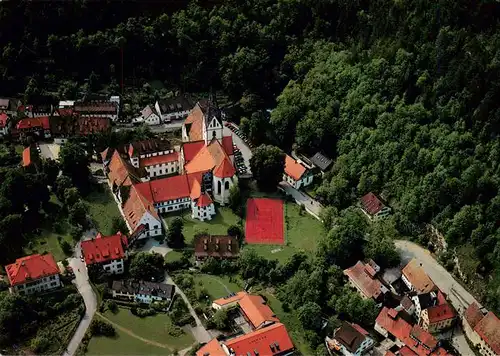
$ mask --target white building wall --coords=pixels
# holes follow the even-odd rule
[[[162,234],[162,226],[161,221],[159,221],[155,218],[148,212],[146,212],[141,218],[137,226],[139,226],[143,224],[150,227],[148,228],[146,232],[145,237],[152,236],[158,236]]]
[[[155,208],[157,212],[162,213],[171,212],[180,210],[190,208],[191,204],[191,198],[189,197],[183,197],[185,198],[181,198],[155,204]]]
[[[222,142],[223,134],[223,128],[222,126],[215,117],[211,119],[211,120],[207,128],[205,120],[203,122],[203,137],[205,141],[206,145],[207,144],[215,137],[216,138],[221,142]]]
[[[159,116],[153,113],[149,117],[145,119],[146,124],[151,125],[159,125],[161,123],[160,118]]]
[[[177,161],[173,161],[171,162],[165,163],[152,166],[146,166],[145,169],[147,172],[150,178],[155,177],[167,175],[177,173],[179,172],[179,162]]]
[[[103,268],[107,273],[114,274],[122,274],[124,271],[124,260],[122,259],[116,259],[118,260],[113,260],[109,263],[107,264],[103,264]]]
[[[195,202],[191,202],[192,210],[192,216],[193,220],[194,218],[198,219],[202,221],[209,220],[211,220],[214,215],[216,214],[215,209],[215,207],[213,203],[206,207],[197,207]]]
[[[229,198],[230,190],[233,185],[237,183],[237,179],[236,175],[231,178],[220,178],[213,176],[213,192],[214,200],[222,205],[228,204]]]
[[[32,282],[12,287],[12,292],[17,293],[29,295],[34,293],[38,293],[50,290],[57,288],[61,286],[60,276],[58,274],[51,276],[45,277]]]

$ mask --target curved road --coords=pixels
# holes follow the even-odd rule
[[[400,253],[403,264],[414,258],[420,263],[425,271],[439,288],[442,292],[446,293],[451,303],[461,316],[470,303],[475,302],[481,306],[481,305],[466,289],[461,286],[448,271],[435,260],[429,251],[412,242],[403,240],[396,240],[395,244]],[[460,327],[457,327],[454,332],[452,338],[453,345],[461,355],[467,356],[475,354],[470,348]]]
[[[96,311],[97,305],[97,298],[89,282],[87,271],[83,262],[77,257],[69,258],[69,265],[72,267],[75,274],[75,279],[73,282],[84,300],[86,311],[67,348],[63,355],[64,356],[71,356],[75,354],[87,330],[88,329]],[[79,251],[79,243],[75,250],[75,251]]]

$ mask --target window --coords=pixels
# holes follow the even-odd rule
[[[221,194],[221,183],[222,182],[218,181],[217,186],[217,194]]]
[[[226,181],[225,184],[225,190],[228,190],[230,188],[229,185],[229,181]]]
[[[110,271],[111,267],[110,266],[106,266],[105,269],[106,271]]]
[[[212,136],[214,139],[216,136],[216,132],[214,129]]]

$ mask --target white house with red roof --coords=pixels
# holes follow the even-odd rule
[[[43,292],[57,288],[61,286],[60,276],[60,272],[56,262],[52,254],[36,255],[27,256],[16,260],[15,263],[5,266],[6,273],[11,286],[10,291],[13,293],[26,294],[26,295]]]
[[[32,133],[42,138],[51,138],[51,130],[48,116],[41,116],[39,117],[29,118],[25,118],[18,121],[16,128],[22,138],[23,137]]]
[[[155,108],[153,108],[149,105],[148,105],[141,111],[141,115],[139,117],[133,118],[132,123],[145,123],[148,125],[159,125],[161,122],[160,117]]]
[[[165,140],[152,139],[131,143],[128,147],[127,153],[129,157],[131,164],[136,168],[145,170],[150,178],[165,176],[179,173],[179,154],[169,142]]]
[[[360,202],[361,204],[361,209],[370,220],[382,219],[388,216],[391,212],[391,208],[386,205],[373,193],[369,192],[361,198]]]
[[[285,165],[284,169],[283,180],[290,184],[290,185],[296,189],[310,185],[313,181],[313,175],[310,170],[305,167],[300,161],[296,160],[288,155],[285,155]]]
[[[109,236],[103,236],[100,232],[95,238],[81,242],[81,251],[85,264],[88,269],[93,269],[96,271],[102,271],[109,274],[122,274],[124,271],[124,262],[128,255],[127,253],[128,241],[127,237],[119,231],[117,234]]]
[[[485,356],[500,355],[500,320],[493,312],[489,312],[485,315],[477,303],[473,303],[465,310],[463,322],[464,333],[474,346],[478,348],[480,354]]]
[[[0,113],[0,137],[8,135],[10,130],[11,121],[9,116],[5,113]]]

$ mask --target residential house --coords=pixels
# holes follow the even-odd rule
[[[165,283],[157,283],[139,280],[113,280],[111,291],[114,298],[127,300],[142,303],[149,304],[153,302],[171,302],[175,293],[175,286]]]
[[[210,257],[218,259],[232,259],[238,257],[239,253],[239,248],[238,239],[235,237],[224,235],[226,236],[212,235],[207,235],[203,236],[199,236],[195,237],[194,246],[196,264],[202,264],[206,259]]]
[[[363,196],[360,201],[361,203],[361,209],[366,215],[370,220],[382,219],[388,216],[391,212],[391,207],[386,206],[374,193],[370,192]]]
[[[92,101],[88,102],[82,101],[76,101],[74,104],[74,112],[81,117],[101,117],[108,118],[113,121],[116,121],[118,118],[118,113],[119,107],[116,102],[108,101]]]
[[[98,133],[106,132],[111,130],[111,123],[109,118],[101,117],[79,117],[57,116],[52,116],[50,120],[51,131],[54,138],[54,142],[58,144],[64,144],[69,138],[78,136],[83,137]],[[65,110],[64,108],[59,111]]]
[[[443,348],[439,346],[438,341],[434,336],[417,325],[410,324],[411,317],[402,311],[398,311],[394,309],[383,307],[376,320],[374,329],[382,335],[394,339],[397,345],[402,348],[406,347],[413,352],[408,355],[429,356],[446,356],[450,354]]]
[[[27,105],[21,105],[18,110],[22,112],[29,118],[50,117],[53,113],[54,109],[53,105],[50,103],[51,99],[40,98],[37,102],[39,103],[34,103]]]
[[[21,105],[21,101],[19,99],[7,98],[0,98],[0,113],[5,113],[9,116],[11,117],[18,114],[17,113],[18,109]]]
[[[348,276],[349,284],[360,293],[362,297],[369,299],[372,298],[377,301],[381,301],[384,295],[389,290],[376,278],[376,274],[380,271],[380,267],[372,261],[366,264],[359,260],[355,265],[343,271],[344,275]]]
[[[428,293],[437,289],[434,283],[431,279],[425,272],[421,265],[416,259],[412,259],[402,270],[402,280],[407,287],[418,294]]]
[[[73,100],[61,100],[60,102],[59,100],[58,107],[60,109],[72,109],[74,107],[75,103],[75,101]]]
[[[415,313],[417,321],[420,321],[420,317],[423,310],[438,305],[437,295],[436,291],[432,291],[427,293],[415,294],[411,295],[411,299],[415,308]]]
[[[10,131],[11,121],[9,115],[4,112],[3,112],[1,113],[0,114],[0,137],[3,137],[8,135]]]
[[[157,111],[149,105],[148,105],[141,111],[141,115],[137,118],[133,118],[132,123],[137,124],[144,123],[148,125],[157,125],[161,124],[161,120],[159,115]]]
[[[356,324],[351,324],[346,322],[342,322],[342,325],[334,331],[332,338],[327,336],[325,340],[328,352],[332,355],[340,353],[346,356],[359,356],[367,354],[371,350],[374,345],[374,340],[369,335],[369,333],[360,326]]]
[[[285,155],[285,164],[284,171],[283,180],[290,184],[290,185],[296,189],[299,189],[308,185],[312,183],[313,179],[313,175],[311,171],[306,168],[301,162],[294,159],[288,155]]]
[[[424,330],[428,331],[432,333],[440,332],[444,330],[448,329],[453,326],[457,316],[450,304],[446,303],[445,304],[437,305],[424,309],[421,314],[420,320],[420,324]]]
[[[100,232],[95,238],[81,242],[81,254],[87,268],[95,271],[104,272],[110,274],[122,274],[125,270],[124,262],[127,257],[128,242],[127,237],[120,232],[110,236],[103,236]]]
[[[223,137],[223,129],[222,114],[216,103],[210,100],[200,100],[190,112],[183,125],[182,130],[182,138],[183,142],[190,142],[204,140],[206,146],[214,139],[221,141]]]
[[[213,339],[202,347],[196,353],[197,356],[249,356],[283,356],[292,355],[295,349],[292,341],[289,336],[285,326],[279,322],[270,326],[233,338],[223,341]]]
[[[221,298],[213,301],[212,306],[216,310],[229,308],[238,305],[243,317],[248,323],[252,330],[254,330],[266,327],[279,321],[279,320],[269,306],[267,305],[262,297],[258,295],[252,295],[245,292],[239,292],[241,293],[231,295],[225,298]]]
[[[500,319],[492,312],[488,312],[485,316],[476,303],[473,303],[466,309],[462,324],[464,329],[464,333],[471,342],[474,345],[478,348],[481,355],[487,356],[500,355]]]
[[[123,198],[124,202],[119,207],[131,234],[137,235],[135,239],[140,239],[157,236],[161,235],[163,227],[162,222],[153,204],[145,198],[143,194],[139,192],[137,185],[130,185],[129,187],[125,187],[124,190],[128,196]]]
[[[127,152],[132,166],[143,169],[147,172],[150,178],[177,174],[179,171],[179,154],[168,140],[150,139],[129,144]]]
[[[49,253],[44,255],[36,254],[17,259],[15,263],[5,266],[5,269],[11,286],[10,291],[13,293],[26,294],[26,295],[43,292],[57,288],[61,286],[59,270],[53,255]]]
[[[412,301],[406,294],[401,300],[400,303],[400,307],[406,312],[410,315],[414,315],[414,314],[416,310],[415,304]]]
[[[194,105],[189,96],[184,95],[180,95],[175,97],[166,99],[160,100],[155,103],[155,108],[157,113],[159,113],[162,122],[170,122],[171,120],[184,119],[188,116]]]
[[[42,139],[44,138],[47,139],[51,137],[51,131],[50,124],[48,116],[40,116],[42,117],[30,118],[26,118],[19,120],[16,125],[16,129],[19,134],[21,139],[24,139],[26,136],[34,134],[37,138]]]
[[[314,156],[311,157],[310,160],[314,165],[320,169],[323,174],[325,172],[332,166],[333,160],[329,158],[321,152],[317,152]]]

